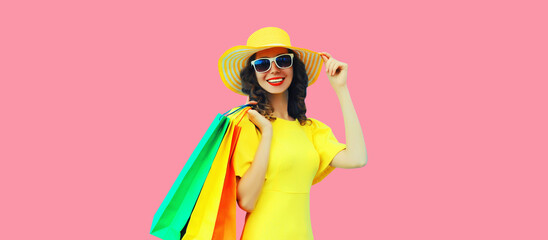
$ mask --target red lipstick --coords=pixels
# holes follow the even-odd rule
[[[284,78],[282,77],[273,77],[275,78],[271,78],[266,80],[269,84],[273,86],[277,86],[281,85],[284,81]]]

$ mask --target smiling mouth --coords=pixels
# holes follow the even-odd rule
[[[279,77],[281,78],[276,78],[267,80],[268,83],[274,86],[277,86],[282,84],[285,78],[283,78]]]

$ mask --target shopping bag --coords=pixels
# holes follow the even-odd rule
[[[231,153],[229,160],[220,202],[217,219],[215,224],[215,228],[213,233],[212,240],[236,240],[236,194],[237,188],[235,172],[233,166],[233,157],[237,141],[238,140],[232,140]],[[234,130],[233,139],[238,139],[240,133],[241,127],[239,127],[239,122],[241,119],[236,123]]]
[[[230,123],[228,117],[218,114],[208,129],[191,155],[155,214],[153,220],[150,233],[155,236],[165,240],[181,240],[181,231],[188,221],[214,159]]]
[[[223,191],[226,183],[235,191],[235,183],[229,183],[235,181],[235,176],[232,174],[233,181],[227,174],[228,171],[233,170],[230,164],[230,160],[233,154],[238,137],[240,129],[237,125],[249,108],[244,108],[234,111],[232,111],[233,115],[229,116],[230,120],[230,124],[222,142],[216,155],[203,187],[190,218],[186,232],[182,233],[183,237],[182,240],[198,239],[211,240],[213,237],[217,222],[223,222],[223,226],[219,223],[219,227],[218,231],[223,231],[217,233],[217,237],[224,235],[225,228],[230,228],[232,225],[224,223],[230,223],[231,217],[224,212],[220,215],[220,205]],[[235,239],[235,194],[233,195],[234,201],[234,231],[234,235],[233,239]],[[226,198],[233,196],[224,196]],[[226,234],[229,235],[228,231]]]

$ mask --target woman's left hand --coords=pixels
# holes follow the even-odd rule
[[[347,77],[348,65],[333,58],[329,53],[325,52],[320,52],[323,61],[324,61],[328,78],[333,88],[336,89],[341,87],[345,87],[347,83]]]

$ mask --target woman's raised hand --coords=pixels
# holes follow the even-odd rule
[[[337,88],[346,86],[347,82],[347,77],[348,65],[333,58],[329,53],[325,52],[320,52],[321,57],[325,64],[326,71],[329,80],[333,88]]]

